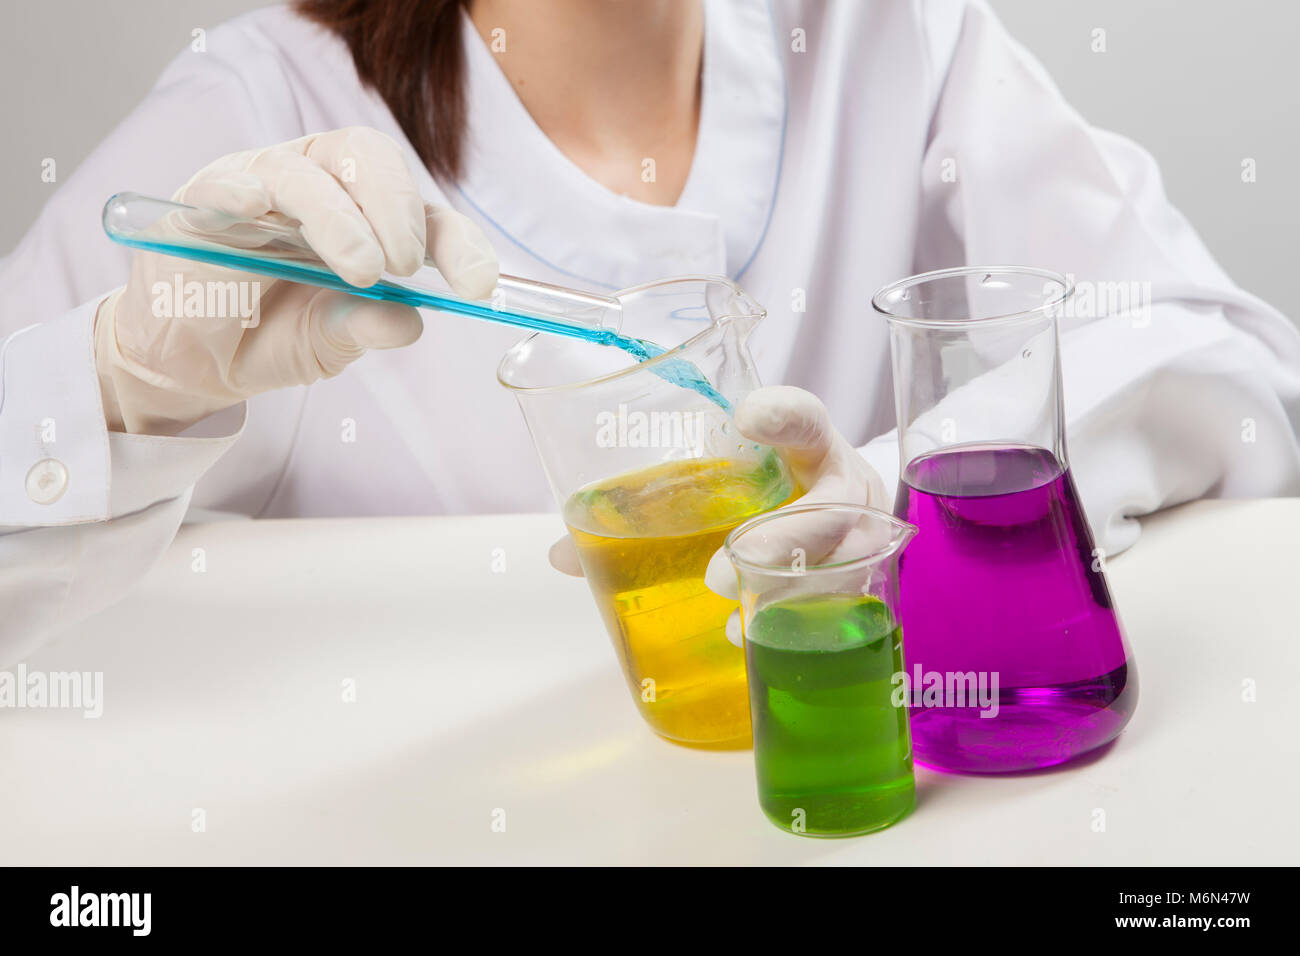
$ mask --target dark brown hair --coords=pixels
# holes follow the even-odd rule
[[[360,79],[382,97],[424,163],[434,175],[453,182],[460,176],[466,119],[464,51],[461,39],[461,9],[469,0],[295,0],[294,7],[301,15],[335,32],[348,46]]]

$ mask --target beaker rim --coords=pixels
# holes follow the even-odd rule
[[[549,336],[550,332],[533,332],[511,346],[497,365],[497,380],[503,386],[517,393],[538,394],[576,390],[613,381],[630,374],[653,368],[658,364],[675,357],[715,331],[722,324],[735,319],[746,318],[763,319],[768,312],[750,297],[741,287],[727,277],[707,274],[690,274],[651,281],[623,289],[612,294],[618,299],[665,286],[690,282],[727,286],[734,294],[754,302],[755,312],[729,314],[713,317],[706,326],[694,335],[662,353],[646,360],[635,362],[627,367],[587,379],[560,384],[530,386],[517,384],[506,380],[506,369],[519,351],[541,336]]]
[[[976,265],[939,269],[907,277],[888,284],[877,291],[871,299],[872,308],[892,323],[923,328],[962,329],[977,326],[983,327],[1059,313],[1064,303],[1074,292],[1074,282],[1067,276],[1050,269],[1018,265]],[[989,316],[942,319],[902,315],[885,305],[886,298],[901,290],[938,280],[984,274],[986,280],[995,275],[1035,276],[1059,284],[1060,294],[1031,309]]]
[[[880,509],[849,502],[819,502],[797,503],[760,514],[745,521],[730,532],[723,543],[723,549],[730,561],[738,568],[767,575],[787,577],[805,577],[811,574],[832,571],[839,572],[872,565],[891,557],[920,530],[914,525]],[[735,549],[736,542],[747,533],[764,524],[805,513],[845,511],[887,522],[893,530],[888,546],[873,552],[837,562],[813,564],[794,569],[789,563],[771,564],[751,560],[738,554]]]

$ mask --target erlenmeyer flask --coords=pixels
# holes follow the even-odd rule
[[[1109,742],[1124,728],[1137,702],[1136,672],[1068,465],[1063,421],[1057,319],[1073,289],[1065,276],[1023,267],[970,267],[932,272],[896,282],[877,293],[872,304],[890,323],[901,468],[895,513],[920,529],[900,562],[901,613],[912,704],[912,730],[917,761],[939,769],[972,772],[1016,771],[1058,764]]]
[[[797,492],[792,476],[773,450],[744,439],[733,426],[729,409],[760,383],[744,342],[764,311],[739,288],[722,278],[693,277],[661,281],[621,292],[622,332],[668,347],[667,353],[638,364],[624,351],[557,336],[532,335],[508,351],[497,374],[517,398],[641,715],[657,733],[679,742],[720,746],[748,746],[751,738],[743,654],[725,635],[726,620],[738,605],[708,590],[703,579],[709,560],[731,530],[747,518],[787,503]]]

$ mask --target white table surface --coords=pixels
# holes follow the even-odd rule
[[[105,712],[95,721],[75,711],[0,709],[0,862],[12,864],[457,863],[940,864],[953,863],[1164,864],[1297,863],[1300,846],[1296,812],[1300,659],[1296,542],[1300,537],[1300,500],[1197,503],[1149,520],[1137,547],[1113,560],[1109,575],[1139,667],[1141,698],[1130,727],[1101,758],[1066,770],[1010,777],[950,776],[918,769],[918,809],[898,826],[868,837],[832,841],[795,838],[768,824],[757,806],[750,753],[684,749],[655,737],[638,718],[585,584],[551,571],[544,553],[561,529],[558,516],[214,522],[187,526],[153,572],[127,598],[27,660],[28,671],[103,671]],[[1256,681],[1257,701],[1243,702],[1244,680]],[[192,571],[194,548],[203,548],[206,572]],[[343,681],[355,681],[356,701],[343,702]],[[192,829],[193,810],[204,810],[204,832]],[[491,828],[497,810],[504,810],[505,832]]]

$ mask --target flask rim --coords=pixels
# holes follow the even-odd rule
[[[1060,316],[1063,305],[1074,293],[1074,283],[1069,277],[1049,269],[1015,265],[974,265],[935,270],[897,280],[879,289],[871,299],[872,308],[891,323],[907,327],[958,330],[1013,323],[1030,319],[1053,318]],[[941,319],[901,314],[887,303],[891,297],[902,291],[939,280],[984,275],[984,282],[997,275],[1040,278],[1059,287],[1059,294],[1049,297],[1045,290],[1043,303],[1031,309],[986,316]]]

